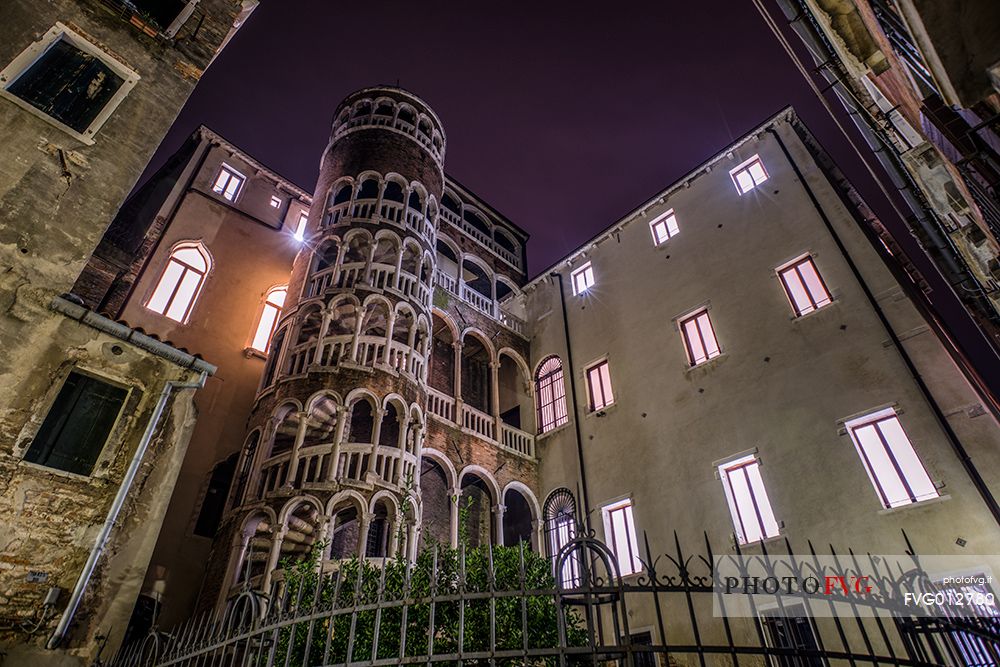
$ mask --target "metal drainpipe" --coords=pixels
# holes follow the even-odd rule
[[[558,279],[566,348],[572,401],[574,410],[574,428],[580,472],[584,522],[588,532],[592,531],[591,520],[591,511],[581,432],[581,426],[582,422],[578,404],[575,380],[575,368],[573,361],[563,279],[561,274],[553,271],[550,276]]]
[[[199,389],[204,386],[208,372],[202,371],[197,381],[188,383],[168,381],[162,391],[142,437],[138,445],[102,527],[74,589],[70,599],[55,630],[46,643],[46,649],[57,649],[61,644],[83,597],[97,563],[106,546],[108,540],[123,506],[172,392],[176,389]]]
[[[903,198],[914,222],[940,256],[947,272],[944,277],[951,287],[975,293],[976,309],[996,325],[1000,319],[996,309],[984,293],[981,284],[968,268],[950,236],[943,232],[936,220],[929,219],[926,211],[930,209],[924,202],[924,198],[889,141],[874,129],[874,121],[866,116],[867,112],[856,103],[853,92],[841,79],[846,73],[838,55],[817,26],[809,8],[800,0],[776,0],[784,11],[786,20],[807,46],[819,50],[826,61],[818,64],[816,69],[837,93],[849,115],[891,180],[893,186]],[[976,326],[996,355],[996,343]],[[956,293],[956,298],[962,303],[969,303]],[[829,64],[838,71],[832,72]]]
[[[938,423],[963,467],[987,506],[997,524],[1000,525],[1000,506],[982,477],[927,386],[911,358],[903,346],[878,302],[844,244],[779,134],[771,127],[766,131],[774,136],[785,157],[788,161],[806,193],[862,290],[869,304],[874,310],[882,326],[885,330],[920,392],[929,405]],[[863,232],[871,242],[871,235],[864,224],[859,224]]]

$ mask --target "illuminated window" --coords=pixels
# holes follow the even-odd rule
[[[568,489],[562,488],[553,492],[546,501],[544,506],[545,530],[548,537],[547,542],[550,556],[553,561],[553,571],[558,567],[558,558],[561,552],[576,536],[576,504],[572,494]],[[575,551],[567,554],[561,571],[555,575],[563,587],[572,587],[579,584],[579,555]]]
[[[536,390],[538,403],[539,425],[539,432],[545,433],[567,423],[568,419],[563,369],[560,359],[556,356],[552,356],[541,362],[536,377]]]
[[[229,201],[234,201],[238,195],[246,178],[227,164],[223,164],[213,186],[213,191]]]
[[[676,216],[673,210],[671,210],[650,222],[650,228],[655,245],[659,245],[665,242],[675,235],[679,233],[679,229]]]
[[[200,243],[188,243],[175,247],[151,297],[146,305],[150,309],[178,322],[185,323],[204,284],[211,262],[209,255]]]
[[[639,558],[639,550],[633,516],[633,508],[631,500],[627,499],[622,501],[603,506],[601,510],[604,524],[606,542],[616,558],[621,575],[625,576],[642,571],[642,564]]]
[[[937,497],[939,494],[904,431],[894,410],[890,408],[844,423],[884,508],[896,507]]]
[[[799,316],[812,312],[832,302],[832,298],[811,257],[805,256],[782,268],[778,269],[778,273],[787,296],[795,312]]]
[[[281,204],[281,199],[276,196],[271,196],[270,201],[270,206],[273,208],[280,208]]]
[[[580,294],[586,291],[595,284],[595,279],[594,272],[590,261],[571,273],[574,294]]]
[[[707,309],[703,309],[680,321],[680,328],[688,356],[690,365],[695,366],[720,355],[721,351]]]
[[[266,297],[261,316],[256,329],[252,344],[252,348],[264,353],[268,352],[271,340],[277,325],[279,315],[283,306],[287,293],[287,286],[271,288]]]
[[[739,165],[729,172],[740,194],[745,194],[768,179],[768,175],[759,157],[756,155]]]
[[[304,212],[300,212],[298,223],[295,231],[294,236],[297,240],[301,241],[304,239],[305,229],[308,222],[308,214]]]
[[[742,545],[779,535],[779,526],[776,520],[760,475],[759,462],[755,455],[751,454],[719,465],[718,471],[723,484],[737,538]]]
[[[609,371],[609,365],[606,359],[587,368],[586,377],[589,394],[589,406],[591,411],[600,410],[612,404],[614,400]]]

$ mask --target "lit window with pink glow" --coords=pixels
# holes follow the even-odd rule
[[[895,410],[889,408],[845,423],[847,429],[883,507],[892,508],[938,497],[939,493],[915,451],[902,427]]]
[[[768,498],[760,472],[760,463],[754,453],[728,462],[718,466],[718,472],[723,484],[737,538],[740,544],[747,544],[778,536],[779,526]]]
[[[308,215],[304,212],[300,212],[299,219],[294,234],[294,238],[299,241],[304,240],[305,231],[308,220]]]
[[[540,433],[546,433],[569,422],[568,417],[563,369],[560,359],[556,356],[550,356],[540,364],[536,377],[536,392],[538,407],[538,421]]]
[[[270,206],[273,208],[280,208],[281,204],[281,199],[276,196],[271,196],[270,201]]]
[[[707,309],[703,309],[681,320],[679,325],[691,366],[696,366],[720,355],[721,350]]]
[[[586,377],[589,395],[589,406],[591,411],[596,411],[604,408],[615,402],[611,382],[608,361],[604,360],[586,368]]]
[[[654,241],[654,245],[660,245],[679,233],[679,228],[676,216],[673,210],[671,210],[650,222],[650,229]]]
[[[179,244],[172,252],[165,268],[146,306],[150,309],[180,323],[186,322],[202,288],[211,265],[211,259],[201,243]]]
[[[606,505],[601,508],[605,532],[605,540],[608,546],[615,555],[621,576],[627,576],[641,571],[640,551],[637,538],[633,515],[633,506],[631,500],[625,500]]]
[[[817,269],[811,256],[805,256],[781,268],[777,271],[789,301],[797,316],[805,315],[831,303],[832,297]]]
[[[754,155],[753,157],[734,168],[730,172],[733,181],[741,195],[750,191],[768,179],[768,175],[758,155]]]
[[[257,326],[251,346],[254,349],[263,353],[268,352],[271,340],[277,325],[279,315],[283,306],[287,293],[287,286],[280,286],[270,290],[266,296],[260,319]]]
[[[578,295],[583,293],[590,289],[595,283],[595,276],[591,262],[588,262],[577,269],[573,271],[571,275],[574,294]]]
[[[245,181],[245,177],[227,164],[223,164],[217,177],[213,185],[213,191],[229,201],[234,201],[237,197]]]

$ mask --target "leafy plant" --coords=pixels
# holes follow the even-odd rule
[[[427,655],[432,642],[434,655],[458,652],[460,631],[464,653],[490,650],[492,616],[496,650],[558,647],[558,614],[564,613],[567,643],[571,646],[585,645],[585,633],[575,612],[559,609],[552,595],[529,593],[556,588],[549,560],[523,547],[486,546],[457,549],[436,545],[423,549],[413,564],[402,558],[386,560],[380,565],[356,558],[341,561],[334,576],[321,576],[319,565],[324,545],[316,544],[304,561],[283,564],[286,587],[283,612],[294,617],[320,613],[311,628],[308,620],[285,627],[276,634],[275,664],[318,665]],[[496,660],[497,664],[523,664],[521,659]],[[554,664],[554,659],[536,659],[531,664]],[[431,597],[449,596],[448,601],[429,602]],[[469,665],[488,661],[465,660]],[[460,603],[458,596],[472,597]]]

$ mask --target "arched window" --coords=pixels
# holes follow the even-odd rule
[[[572,492],[565,488],[560,488],[551,493],[545,503],[543,510],[546,543],[549,554],[553,561],[553,568],[557,567],[557,558],[560,552],[576,535],[576,505]],[[574,552],[565,561],[561,572],[555,574],[561,586],[571,587],[577,584],[579,578],[578,555]]]
[[[203,286],[207,274],[211,266],[211,259],[206,249],[199,243],[185,243],[175,247],[152,295],[147,303],[148,308],[178,322],[185,323]]]
[[[541,363],[538,369],[536,377],[536,391],[538,406],[538,423],[540,433],[545,433],[565,424],[568,420],[564,376],[561,360],[556,356],[550,356]]]
[[[252,348],[261,352],[267,352],[278,321],[278,317],[283,306],[287,293],[287,286],[273,287],[267,294],[262,311],[252,343]]]

